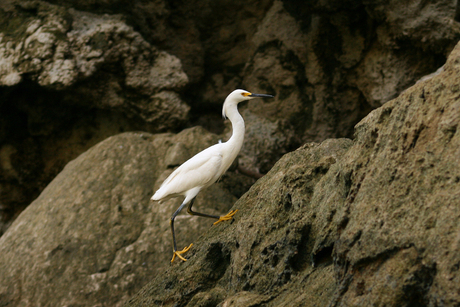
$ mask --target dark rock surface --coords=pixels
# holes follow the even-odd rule
[[[330,252],[316,259],[318,269],[312,266],[311,254],[317,247],[316,233],[325,231],[315,225],[316,219],[322,219],[320,204],[312,204],[312,190],[321,182],[328,171],[352,144],[349,139],[326,140],[321,144],[308,144],[282,158],[265,177],[258,181],[233,207],[240,209],[234,222],[210,230],[205,238],[196,242],[187,262],[173,267],[157,278],[125,305],[130,306],[174,305],[181,306],[208,306],[220,304],[224,306],[250,306],[258,304],[291,305],[296,299],[302,306],[307,300],[318,305],[327,297],[331,297],[336,288]],[[323,212],[329,214],[328,209]],[[311,286],[314,279],[315,285]]]
[[[174,132],[199,124],[218,134],[226,133],[220,117],[221,104],[226,95],[235,88],[245,88],[252,91],[273,94],[277,97],[270,101],[258,101],[247,106],[245,116],[250,119],[247,136],[247,146],[242,150],[240,162],[245,168],[265,174],[283,154],[297,148],[303,143],[335,137],[352,137],[354,125],[371,111],[396,96],[421,77],[438,70],[460,37],[458,7],[451,0],[423,1],[309,1],[301,4],[292,0],[234,1],[199,1],[53,0],[46,1],[2,0],[0,4],[0,176],[0,235],[11,222],[46,186],[62,169],[66,163],[105,138],[125,131]]]
[[[188,79],[178,58],[156,48],[148,43],[118,15],[99,15],[65,8],[38,1],[20,1],[14,9],[0,10],[0,129],[0,155],[3,161],[0,177],[0,205],[2,225],[14,214],[33,200],[66,163],[96,143],[112,135],[131,130],[166,131],[185,125],[190,107],[184,103],[177,92],[187,84]]]
[[[216,142],[219,138],[200,128],[188,129],[176,135],[170,134],[127,133],[112,137],[95,146],[70,163],[20,216],[0,239],[0,304],[7,306],[35,305],[164,306],[303,306],[307,303],[319,306],[357,306],[370,305],[403,306],[454,306],[460,304],[459,243],[460,212],[459,123],[460,45],[457,45],[440,74],[414,85],[398,97],[372,112],[357,125],[355,139],[330,139],[320,143],[309,143],[286,155],[236,203],[233,188],[237,174],[232,172],[220,183],[200,194],[196,207],[215,214],[234,208],[240,210],[233,221],[210,228],[210,220],[182,215],[178,220],[179,247],[194,242],[186,263],[176,262],[170,267],[171,245],[168,221],[179,201],[169,201],[162,205],[149,203],[149,197],[173,168],[197,151]]]
[[[460,44],[450,57],[442,73],[409,89],[402,95],[374,111],[357,125],[355,142],[346,139],[328,140],[320,144],[308,144],[284,157],[235,204],[240,211],[233,224],[213,229],[195,244],[188,262],[171,268],[163,275],[157,277],[124,306],[256,306],[378,306],[455,306],[460,304],[459,244],[460,222],[460,135],[458,129],[460,122],[459,86],[460,82]]]
[[[112,137],[93,147],[73,161],[53,180],[41,194],[16,220],[0,240],[0,306],[117,306],[136,292],[155,275],[161,274],[169,264],[172,254],[172,242],[168,219],[181,202],[177,199],[165,202],[161,206],[148,200],[170,170],[192,154],[216,142],[217,137],[199,128],[184,130],[178,135],[165,134],[153,135],[146,133],[127,133]],[[225,179],[197,198],[195,208],[211,214],[226,213],[236,199],[225,187]],[[185,246],[194,241],[212,225],[212,221],[181,214],[176,220],[176,230],[179,246]]]
[[[300,5],[297,1],[127,1],[123,0],[41,1],[0,0],[0,236],[0,281],[0,306],[305,306],[460,306],[460,132],[460,49],[459,8],[454,1],[309,1]],[[214,215],[239,208],[234,220],[211,228],[212,220],[182,215],[176,220],[179,247],[194,243],[185,263],[176,262],[170,267],[171,245],[169,218],[180,202],[177,198],[160,205],[149,202],[150,196],[172,170],[196,152],[229,136],[231,130],[219,118],[224,97],[238,86],[256,92],[276,95],[276,99],[255,101],[240,107],[247,124],[246,141],[238,161],[220,182],[199,195],[196,208]],[[239,173],[242,168],[267,174],[245,193],[255,180]],[[182,129],[201,124],[216,134],[201,128]]]

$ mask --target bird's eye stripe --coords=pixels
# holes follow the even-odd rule
[[[241,94],[245,97],[246,97],[252,94],[250,93],[245,92]]]

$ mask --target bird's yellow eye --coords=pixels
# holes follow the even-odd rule
[[[243,95],[242,96],[246,97],[250,95],[251,95],[251,93],[245,92],[241,94]]]

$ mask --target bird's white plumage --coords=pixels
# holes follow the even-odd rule
[[[221,143],[210,147],[192,157],[173,172],[163,183],[156,193],[152,196],[152,200],[163,200],[172,197],[183,195],[193,198],[202,189],[207,187],[215,182],[220,177],[217,170],[221,169],[223,155],[221,145],[225,143]],[[196,194],[194,195],[185,195],[186,192],[195,188],[191,194]]]
[[[220,142],[200,152],[185,162],[172,173],[168,177],[152,197],[151,200],[160,201],[183,195],[185,198],[181,205],[174,213],[171,218],[170,222],[173,239],[174,251],[171,262],[173,262],[176,256],[185,261],[187,260],[181,255],[191,248],[192,244],[180,251],[177,250],[174,229],[174,220],[177,215],[183,209],[186,204],[189,204],[187,211],[189,214],[218,219],[214,224],[232,219],[235,214],[238,210],[231,211],[225,216],[216,216],[192,211],[193,200],[200,191],[216,182],[227,170],[237,156],[243,144],[245,128],[244,121],[238,111],[237,106],[239,102],[259,97],[274,97],[270,95],[254,94],[244,90],[236,90],[228,95],[224,103],[222,112],[223,116],[231,121],[233,133],[230,139],[224,143]]]
[[[152,197],[152,200],[160,201],[182,195],[186,197],[183,203],[187,203],[191,200],[203,189],[209,186],[218,180],[228,169],[238,154],[243,144],[245,127],[243,119],[238,111],[237,106],[241,101],[248,100],[259,97],[273,97],[269,95],[253,94],[244,90],[235,90],[227,96],[223,106],[223,116],[231,120],[233,133],[230,139],[226,142],[216,144],[200,152],[185,162],[170,175]]]

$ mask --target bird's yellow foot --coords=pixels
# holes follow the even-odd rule
[[[221,216],[215,223],[212,224],[214,225],[218,224],[218,223],[232,219],[235,214],[237,213],[238,209],[237,210],[231,211],[226,215],[225,216]]]
[[[186,252],[192,247],[193,243],[191,243],[190,246],[184,248],[183,250],[179,251],[174,251],[173,256],[171,262],[172,264],[173,262],[174,261],[176,256],[182,260],[184,261],[188,261],[182,256],[180,255]]]

